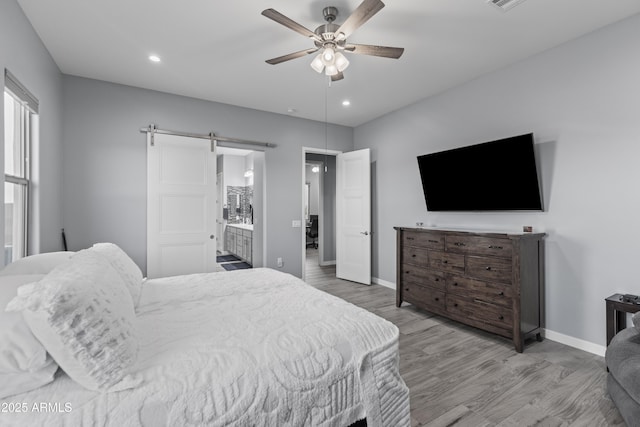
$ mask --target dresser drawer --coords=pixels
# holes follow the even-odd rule
[[[506,259],[482,257],[468,256],[466,266],[466,275],[476,278],[506,283],[511,283],[512,277],[512,263],[511,259]]]
[[[408,231],[404,231],[402,242],[403,246],[414,246],[439,250],[444,250],[445,243],[445,239],[444,235],[439,233],[426,231],[424,232]]]
[[[461,273],[465,271],[465,258],[463,255],[434,251],[429,251],[429,266],[432,268],[446,271],[451,272],[459,272]]]
[[[407,300],[412,301],[427,309],[431,308],[438,312],[443,312],[445,309],[445,294],[444,292],[430,287],[422,286],[410,283],[405,283],[402,288],[403,296]]]
[[[493,283],[455,275],[447,275],[445,280],[447,292],[465,297],[469,297],[475,299],[479,299],[488,302],[493,303],[507,307],[512,307],[512,286],[507,284]]]
[[[445,276],[443,272],[436,271],[412,265],[404,264],[402,265],[401,279],[402,283],[410,283],[433,287],[433,288],[444,291],[446,286]]]
[[[511,239],[503,239],[477,236],[455,235],[448,235],[446,238],[446,250],[452,252],[468,254],[486,255],[507,258],[511,258],[513,247]]]
[[[463,297],[451,294],[447,294],[446,307],[447,312],[454,314],[460,317],[467,318],[489,324],[502,329],[508,330],[513,328],[513,315],[511,309],[500,305],[494,304],[468,297]]]
[[[404,246],[402,252],[403,262],[415,265],[424,266],[428,266],[428,250],[423,248],[414,247],[408,246]]]

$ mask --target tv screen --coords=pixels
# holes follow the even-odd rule
[[[542,211],[542,207],[533,144],[533,133],[460,148],[418,156],[418,163],[428,211]]]

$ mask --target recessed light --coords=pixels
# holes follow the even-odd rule
[[[156,55],[151,55],[147,58],[151,61],[157,63],[161,61],[160,57]]]
[[[344,100],[342,103],[343,106],[346,107],[350,106],[350,101],[348,100]]]

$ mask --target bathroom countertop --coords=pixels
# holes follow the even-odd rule
[[[253,231],[253,224],[242,224],[238,223],[240,224],[227,224],[227,227],[235,227],[240,229]]]

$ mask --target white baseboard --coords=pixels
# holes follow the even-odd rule
[[[372,277],[372,283],[377,284],[382,286],[387,287],[391,289],[396,290],[396,285],[395,283],[386,281],[382,279],[376,277]]]
[[[544,337],[550,340],[576,348],[596,355],[604,357],[606,349],[606,347],[601,345],[559,333],[548,329],[544,329],[543,333]]]
[[[326,261],[320,262],[320,266],[327,266],[336,265],[336,261],[334,260],[330,261]]]

